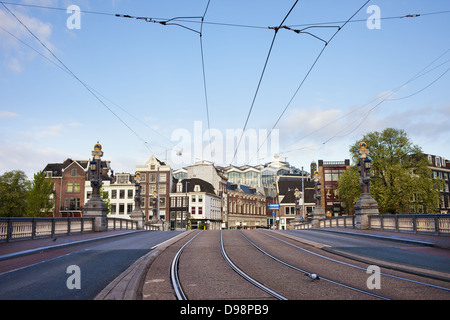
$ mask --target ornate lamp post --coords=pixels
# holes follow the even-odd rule
[[[137,222],[137,229],[143,229],[144,227],[144,213],[141,208],[141,188],[140,182],[141,176],[140,172],[136,172],[135,175],[135,205],[134,209],[130,215],[131,219]]]
[[[103,155],[102,147],[100,143],[97,142],[94,147],[94,149],[92,152],[93,160],[89,164],[89,168],[91,172],[91,180],[92,194],[91,198],[84,207],[83,212],[83,217],[89,217],[94,218],[94,231],[107,231],[107,223],[106,216],[107,208],[100,196],[100,190],[102,185],[101,172],[101,158]]]
[[[378,203],[374,200],[370,194],[369,186],[371,181],[369,173],[371,166],[371,160],[369,156],[369,149],[367,149],[367,144],[364,142],[360,142],[359,147],[359,155],[360,157],[358,165],[358,170],[360,173],[359,182],[361,186],[362,190],[362,194],[360,198],[356,203],[354,209],[355,209],[355,213],[356,229],[367,229],[369,226],[369,220],[368,216],[374,214],[379,214],[379,208]]]
[[[321,184],[318,171],[315,171],[314,175],[315,187],[315,191],[314,198],[316,202],[315,208],[311,214],[312,218],[312,222],[313,228],[319,228],[319,220],[324,218],[325,217],[325,213],[322,207],[321,206]]]

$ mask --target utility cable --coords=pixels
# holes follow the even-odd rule
[[[47,45],[46,45],[15,15],[1,0],[0,2],[3,6],[22,26],[43,46],[61,65],[67,72],[79,82],[106,108],[123,124],[133,133],[135,134],[138,139],[142,141],[147,149],[152,152],[148,146],[147,142],[139,136],[135,130],[134,130],[122,119],[108,106],[104,103],[102,99],[100,99],[98,95],[94,93],[94,91],[85,83],[68,68],[48,47]]]
[[[264,64],[255,93],[244,125],[241,135],[234,153],[234,155],[230,165],[233,163],[237,153],[245,131],[256,100],[263,77],[269,60],[274,43],[279,30],[286,20],[298,2],[298,0],[295,1],[295,2],[280,24],[279,27],[274,29],[274,35]]]
[[[371,0],[367,0],[364,4],[345,21],[342,26],[341,25],[330,38],[328,41],[326,41],[323,47],[319,53],[306,74],[298,87],[291,98],[270,130],[264,141],[261,144],[256,152],[255,156],[270,136],[272,132],[278,124],[281,119],[300,90],[314,68],[327,47],[328,45],[335,37],[339,32],[341,30],[345,27],[345,25],[349,23],[355,15],[359,13]],[[250,162],[253,157],[249,159],[249,163]]]

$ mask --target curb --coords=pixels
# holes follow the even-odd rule
[[[152,263],[159,255],[162,252],[169,246],[191,233],[188,231],[174,237],[151,248],[152,251],[141,257],[126,270],[115,279],[96,296],[93,300],[140,300],[142,295],[143,282]]]

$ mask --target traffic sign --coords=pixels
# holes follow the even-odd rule
[[[278,210],[280,209],[280,205],[278,204],[269,204],[269,210]]]

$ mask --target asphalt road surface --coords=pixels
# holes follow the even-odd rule
[[[0,300],[91,300],[112,281],[138,259],[152,250],[152,247],[179,234],[179,232],[169,231],[154,231],[137,233],[63,248],[46,251],[0,262]]]

